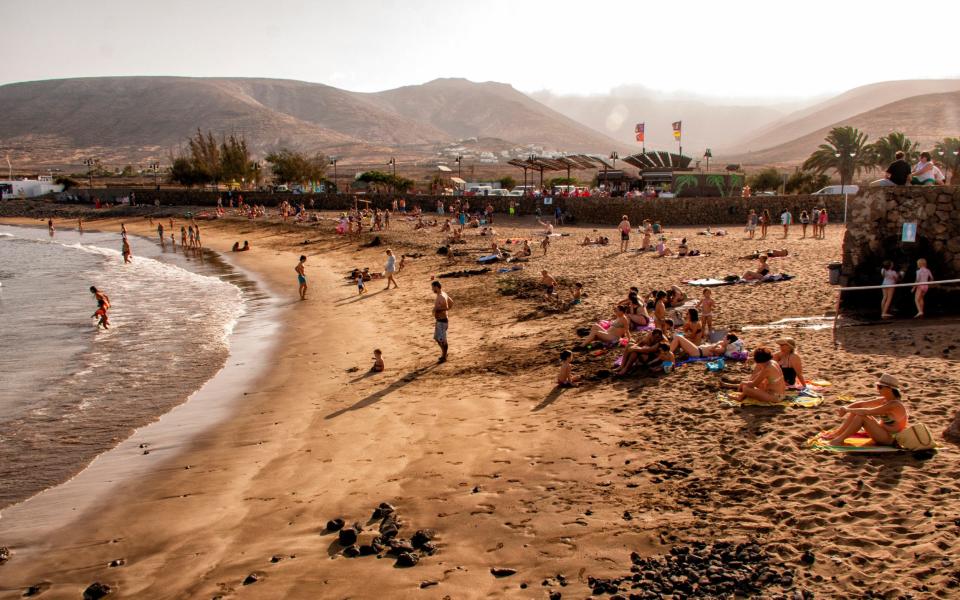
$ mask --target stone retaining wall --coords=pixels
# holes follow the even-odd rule
[[[850,207],[848,227],[844,239],[840,282],[845,287],[882,284],[880,270],[884,260],[892,260],[896,269],[904,271],[903,284],[915,281],[917,259],[925,258],[936,280],[960,279],[960,187],[934,186],[910,187],[868,188]],[[960,313],[960,287],[933,286],[927,298],[928,313]],[[843,293],[842,308],[878,313],[881,295],[880,290]],[[901,315],[912,316],[915,312],[912,298],[913,288],[901,288],[896,291],[894,307]],[[916,223],[916,242],[902,242],[903,223]]]
[[[534,214],[539,207],[543,214],[551,216],[556,205],[573,215],[578,222],[584,223],[616,225],[624,214],[628,215],[632,223],[638,224],[646,218],[669,226],[690,225],[734,226],[744,224],[750,209],[769,209],[775,225],[783,208],[789,209],[798,223],[800,210],[810,211],[815,207],[826,207],[833,223],[842,221],[844,200],[841,196],[758,196],[747,199],[737,198],[675,198],[671,199],[581,198],[554,198],[552,205],[545,205],[542,198],[493,196],[489,197],[465,197],[472,207],[492,205],[497,213],[506,213],[513,203],[519,216]],[[194,190],[156,190],[110,188],[74,192],[85,196],[90,194],[108,202],[128,195],[134,190],[138,203],[152,204],[158,198],[162,206],[215,206],[219,196],[227,202],[227,194]],[[309,204],[312,199],[316,209],[331,210],[345,210],[353,207],[355,199],[369,201],[372,208],[390,208],[394,197],[389,195],[313,194],[296,195],[283,193],[243,192],[244,202],[276,206],[285,199],[293,203]],[[434,212],[438,198],[448,204],[456,199],[450,196],[397,195],[406,199],[408,211],[418,204],[424,211]]]

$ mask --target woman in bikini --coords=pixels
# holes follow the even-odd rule
[[[766,346],[755,349],[753,356],[756,366],[749,380],[742,382],[738,387],[744,398],[752,398],[762,402],[775,403],[782,401],[785,396],[786,386],[783,373],[776,361],[772,360],[772,352]]]
[[[885,373],[879,379],[876,384],[879,395],[876,399],[854,402],[837,410],[837,414],[845,419],[837,429],[822,433],[819,437],[832,445],[844,445],[845,439],[854,435],[862,429],[879,445],[893,445],[896,434],[905,429],[908,424],[908,411],[901,398],[900,385],[896,377]]]
[[[600,341],[606,344],[619,342],[620,339],[628,336],[629,328],[629,320],[622,305],[615,306],[616,318],[608,324],[610,326],[605,329],[598,323],[592,325],[589,337],[585,340],[584,344],[589,344],[594,341]]]
[[[796,341],[792,338],[785,337],[775,340],[780,350],[773,355],[774,359],[780,367],[785,381],[788,386],[793,386],[799,382],[800,386],[806,386],[807,383],[803,375],[802,359],[796,352]]]
[[[631,292],[628,298],[625,314],[631,324],[631,328],[644,327],[649,325],[650,321],[650,317],[647,312],[646,307],[639,299],[636,293]]]
[[[737,335],[731,333],[726,335],[724,339],[712,344],[697,345],[685,337],[680,335],[675,335],[672,340],[670,346],[670,351],[674,352],[679,348],[683,350],[690,358],[703,358],[710,357],[729,356],[733,353],[742,351],[743,346]]]

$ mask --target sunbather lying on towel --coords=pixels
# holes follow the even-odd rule
[[[692,358],[716,357],[723,356],[730,356],[736,353],[743,352],[743,343],[735,334],[729,333],[721,341],[711,344],[697,345],[680,335],[675,335],[670,346],[670,350],[674,352],[679,348]]]
[[[758,250],[752,254],[740,257],[740,259],[749,260],[758,260],[762,255],[770,258],[777,257],[785,257],[790,254],[786,248],[781,249],[775,250],[769,249],[765,251]]]

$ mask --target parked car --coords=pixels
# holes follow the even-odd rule
[[[276,192],[289,192],[290,190],[288,186],[284,184],[280,184],[282,185],[277,185],[273,187],[273,191]]]
[[[839,195],[843,194],[856,195],[859,191],[859,186],[850,184],[842,186],[838,185],[833,185],[827,186],[813,193],[813,195]]]
[[[515,195],[524,195],[524,192],[529,195],[533,193],[535,189],[535,186],[531,185],[524,186],[520,185],[513,188],[512,192],[518,192],[520,193]]]
[[[514,189],[507,194],[505,195],[512,197],[520,197],[524,195],[523,191]]]
[[[511,195],[509,194],[511,193],[504,189],[491,189],[487,195],[492,196],[506,196]]]

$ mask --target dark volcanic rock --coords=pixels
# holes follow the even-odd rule
[[[126,562],[124,558],[120,558],[114,560],[110,562],[108,566],[112,568],[121,567],[119,566],[124,566]]]
[[[802,564],[808,565],[812,565],[816,559],[814,554],[809,549],[803,552],[800,560]]]
[[[549,595],[549,600],[562,600],[562,595],[560,591],[551,591]]]
[[[377,554],[380,550],[372,544],[367,544],[359,546],[359,556],[366,556],[373,555]]]
[[[501,567],[492,567],[490,570],[491,574],[497,577],[505,577],[514,575],[517,571],[513,568]]]
[[[420,583],[420,588],[426,588],[438,585],[438,581],[429,580],[428,581],[424,581]]]
[[[0,565],[1,565],[8,561],[11,555],[10,550],[6,547],[0,547]]]
[[[403,552],[398,555],[395,566],[404,568],[411,567],[415,566],[419,561],[419,557],[415,554],[410,553],[406,552]]]
[[[327,522],[326,526],[326,530],[330,532],[338,531],[342,529],[345,525],[345,521],[341,518],[337,518]]]
[[[109,585],[98,582],[95,582],[86,588],[83,593],[83,600],[98,600],[105,597],[111,593],[112,589]]]
[[[361,555],[360,549],[354,545],[350,545],[343,549],[342,554],[346,557],[350,558],[354,558]]]
[[[427,529],[425,530],[417,530],[411,538],[411,542],[415,548],[421,548],[425,544],[432,540],[435,536],[435,531]]]
[[[246,586],[255,583],[260,580],[261,576],[255,572],[250,574],[243,580],[242,585]]]
[[[349,546],[355,544],[357,540],[357,531],[352,528],[344,528],[339,531],[338,538],[339,543],[343,546]]]

